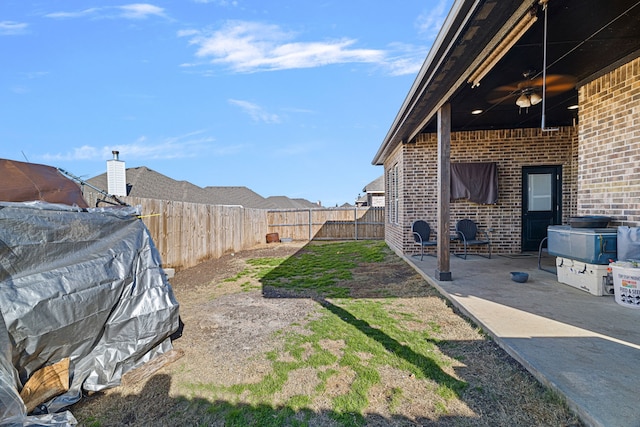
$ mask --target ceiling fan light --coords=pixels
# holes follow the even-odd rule
[[[526,94],[522,94],[517,98],[516,103],[520,108],[527,108],[531,106],[532,105],[531,101],[527,95]]]
[[[531,105],[536,105],[542,101],[542,97],[538,94],[534,92],[532,94],[531,92],[530,99]]]

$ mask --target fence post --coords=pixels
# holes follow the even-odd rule
[[[355,239],[357,242],[358,238],[358,228],[357,211],[357,207],[358,206],[354,207],[354,227]]]

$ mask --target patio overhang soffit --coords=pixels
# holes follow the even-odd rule
[[[451,131],[462,131],[542,127],[543,119],[547,127],[570,126],[577,122],[577,110],[568,108],[578,104],[577,89],[587,82],[640,55],[640,0],[456,0],[422,67],[372,162],[376,165],[382,165],[388,154],[400,144],[413,141],[420,132],[436,132],[435,120],[438,110],[446,103],[451,103]],[[543,74],[546,74],[545,103],[541,102]],[[526,103],[527,99],[531,105],[523,107],[515,104],[519,98]]]

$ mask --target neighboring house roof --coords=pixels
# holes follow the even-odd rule
[[[274,205],[277,209],[308,209],[319,208],[320,206],[311,202],[307,200],[298,198],[296,199],[291,199],[285,196],[269,196],[266,200]]]
[[[126,179],[129,196],[134,197],[219,205],[238,205],[248,208],[271,209],[281,209],[290,208],[291,205],[308,207],[312,206],[317,208],[318,205],[298,199],[293,200],[281,195],[276,199],[271,198],[266,199],[257,193],[244,186],[208,186],[204,188],[195,185],[187,181],[178,181],[143,166],[126,169]],[[105,191],[108,187],[107,176],[106,172],[102,174],[87,180],[85,182]]]
[[[309,208],[309,209],[322,207],[319,202],[315,203],[305,199],[301,198],[294,198],[293,201],[302,208]]]
[[[142,167],[126,168],[126,181],[128,188],[128,196],[135,197],[168,200],[175,200],[202,203],[212,203],[211,195],[206,192],[202,188],[190,183],[186,181],[178,181],[143,166]],[[106,172],[93,178],[86,180],[86,182],[98,188],[105,190],[108,188],[107,176]]]
[[[446,102],[451,106],[450,129],[456,131],[573,126],[577,120],[577,111],[567,108],[578,103],[577,88],[611,70],[622,61],[628,61],[640,55],[640,32],[637,25],[640,20],[640,4],[637,0],[593,1],[576,0],[552,1],[546,2],[547,14],[538,0],[455,0],[449,13],[423,65],[372,162],[381,166],[388,155],[402,143],[411,143],[420,132],[437,132],[437,113]],[[542,70],[547,74],[546,101],[521,110],[515,103],[525,88],[531,87],[542,93]],[[514,36],[515,30],[521,30],[522,37]],[[479,115],[470,114],[474,110],[482,110]],[[547,29],[545,42],[545,20]]]
[[[240,205],[249,208],[273,209],[277,207],[267,201],[264,197],[244,186],[208,186],[203,189],[212,195],[212,204],[225,205]]]
[[[384,181],[384,177],[382,174],[380,177],[376,178],[376,179],[365,186],[362,191],[366,193],[384,193],[385,191]]]

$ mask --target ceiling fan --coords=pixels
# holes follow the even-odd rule
[[[546,85],[543,77],[534,77],[535,71],[527,71],[523,73],[524,80],[497,87],[488,94],[488,103],[497,104],[512,100],[519,108],[528,108],[539,103],[543,100],[543,85],[546,98],[551,97],[575,88],[576,79],[569,75],[556,74],[546,75]]]

